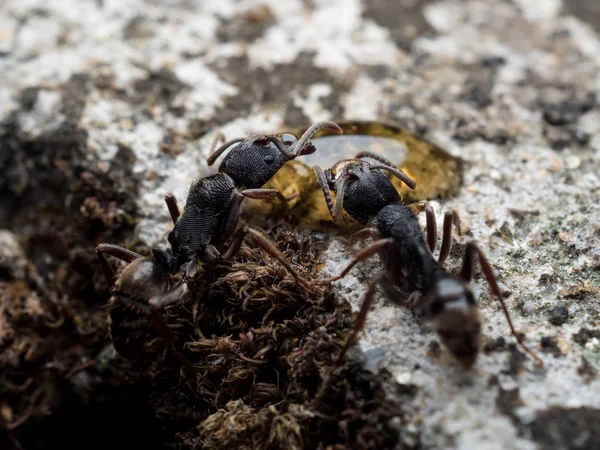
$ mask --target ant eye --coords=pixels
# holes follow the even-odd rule
[[[294,143],[298,140],[297,137],[290,133],[285,133],[281,135],[281,139],[284,144],[288,146],[292,145]]]
[[[264,162],[268,163],[272,163],[275,159],[276,158],[272,155],[266,155],[264,158]]]

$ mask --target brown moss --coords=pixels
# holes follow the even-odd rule
[[[202,275],[190,281],[190,293],[181,303],[170,308],[166,316],[171,325],[177,324],[177,346],[192,364],[191,368],[181,367],[175,359],[156,360],[151,367],[153,384],[153,409],[158,412],[162,426],[175,438],[172,444],[178,448],[302,449],[307,448],[388,448],[398,440],[398,430],[390,425],[390,419],[403,420],[399,408],[386,400],[378,380],[357,367],[345,366],[336,371],[334,381],[322,402],[314,403],[315,396],[325,377],[330,375],[333,362],[352,323],[352,315],[348,306],[335,304],[326,289],[301,285],[278,263],[249,242],[232,261],[214,266],[205,266]],[[309,237],[299,235],[291,225],[280,224],[278,228],[267,232],[278,248],[305,278],[315,280],[318,276],[320,246]]]

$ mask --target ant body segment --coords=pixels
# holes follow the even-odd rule
[[[111,244],[102,243],[96,246],[96,253],[111,293],[108,304],[109,308],[108,321],[109,335],[117,352],[128,359],[137,360],[143,354],[148,330],[152,328],[158,328],[162,334],[165,347],[188,365],[187,360],[174,349],[174,337],[159,312],[158,306],[175,301],[187,292],[187,284],[183,281],[176,282],[170,271],[169,255],[161,250],[153,249],[151,255],[145,257],[123,247]],[[106,255],[118,258],[126,262],[127,266],[117,275],[106,259]]]
[[[352,167],[352,173],[334,178],[330,175],[326,178],[320,168],[314,167],[333,218],[340,217],[342,206],[354,218],[365,226],[368,222],[374,225],[355,233],[354,237],[372,237],[375,241],[360,251],[341,273],[321,281],[326,284],[341,279],[359,262],[378,254],[385,266],[384,272],[375,277],[369,285],[353,330],[347,339],[335,365],[340,363],[345,353],[363,327],[375,294],[375,289],[379,284],[387,298],[395,304],[412,308],[423,308],[431,320],[442,342],[466,370],[471,368],[475,362],[479,349],[481,334],[481,314],[469,285],[472,278],[474,261],[478,260],[491,290],[492,295],[498,297],[511,330],[521,347],[543,365],[543,361],[526,346],[516,332],[490,265],[481,251],[474,242],[467,243],[462,269],[458,275],[449,272],[443,265],[451,250],[453,224],[457,227],[460,235],[460,223],[458,215],[453,210],[445,213],[441,248],[437,261],[433,256],[437,241],[437,229],[435,216],[432,208],[426,201],[407,206],[401,204],[397,193],[388,178],[364,174],[375,167],[356,162],[340,162],[333,166]],[[426,242],[417,217],[424,210],[427,218],[427,240]],[[338,198],[334,209],[328,187],[336,189]],[[380,202],[374,206],[379,194],[375,192],[371,179],[377,179],[376,187],[382,192]],[[377,205],[388,203],[376,211]]]
[[[339,161],[324,172],[319,166],[312,166],[318,181],[323,191],[328,208],[333,219],[338,221],[344,208],[351,217],[364,226],[372,220],[384,206],[401,202],[401,198],[398,192],[387,176],[382,170],[388,171],[402,181],[413,190],[417,184],[390,161],[380,155],[367,151],[362,151],[353,158]],[[379,165],[373,165],[362,159],[369,158],[379,161]],[[335,206],[331,200],[330,190],[336,193],[336,201]]]
[[[225,157],[219,167],[218,171],[227,174],[237,186],[247,189],[256,189],[268,182],[283,165],[299,156],[313,154],[317,149],[309,140],[321,130],[326,129],[339,133],[344,132],[337,124],[327,121],[322,121],[314,124],[307,129],[299,140],[292,133],[284,133],[273,135],[251,136],[247,138],[237,138],[224,143],[208,156],[207,163],[210,167],[227,149],[236,144]]]

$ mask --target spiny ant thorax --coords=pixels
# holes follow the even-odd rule
[[[181,264],[193,257],[202,253],[207,245],[209,245],[222,225],[230,206],[235,187],[235,181],[225,173],[218,173],[202,179],[191,186],[187,197],[185,206],[173,229],[168,236],[168,241],[172,249],[176,263]]]

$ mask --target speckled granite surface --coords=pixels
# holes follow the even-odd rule
[[[511,292],[507,302],[517,327],[545,361],[545,369],[536,369],[531,359],[520,360],[507,345],[513,341],[498,304],[489,300],[489,291],[480,276],[473,285],[483,311],[486,349],[472,373],[465,373],[444,352],[433,358],[435,334],[410,313],[379,299],[370,315],[359,351],[351,353],[373,370],[388,370],[402,389],[414,389],[413,403],[405,405],[411,428],[398,430],[406,447],[476,449],[590,448],[600,445],[597,423],[600,419],[600,293],[600,110],[597,103],[600,75],[600,12],[580,1],[516,0],[408,2],[342,0],[234,1],[5,1],[0,7],[0,123],[9,124],[30,141],[56,135],[67,124],[76,125],[85,155],[99,172],[110,170],[112,159],[126,148],[132,163],[128,178],[137,180],[138,238],[149,246],[162,243],[170,221],[161,195],[172,190],[182,201],[191,180],[209,172],[204,161],[217,127],[230,138],[257,131],[276,131],[285,124],[298,126],[321,119],[379,119],[399,121],[466,160],[464,187],[455,199],[434,203],[439,222],[448,208],[459,211],[467,235],[458,239],[448,265],[457,269],[466,239],[476,239],[490,260],[504,289]],[[367,280],[379,266],[375,261],[354,270],[335,290],[358,309]],[[334,272],[350,257],[352,251],[335,241],[328,251],[325,271]],[[27,171],[2,182],[16,193],[27,183]]]

